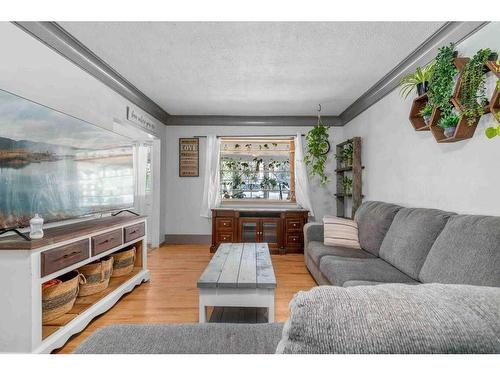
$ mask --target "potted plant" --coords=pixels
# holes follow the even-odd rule
[[[470,60],[466,65],[461,76],[461,83],[459,97],[461,105],[461,113],[467,118],[467,122],[469,126],[473,125],[475,121],[484,115],[484,106],[488,103],[488,99],[486,96],[486,88],[485,84],[486,78],[484,66],[487,61],[491,59],[496,60],[497,56],[488,48],[484,49],[480,49]]]
[[[458,71],[454,65],[454,59],[456,55],[454,48],[454,44],[452,42],[447,46],[440,47],[436,58],[431,77],[430,77],[428,93],[427,93],[429,102],[431,106],[440,108],[443,118],[451,115],[453,108],[450,102],[455,82],[455,77]]]
[[[342,152],[342,161],[346,164],[343,166],[348,167],[352,166],[353,162],[353,145],[351,142],[349,143],[343,147]]]
[[[496,124],[494,124],[494,126],[489,127],[485,129],[485,133],[486,137],[490,139],[500,135],[500,112],[497,112],[494,116],[495,121],[496,119]],[[499,90],[500,92],[500,79],[498,79],[496,84],[497,90]],[[500,61],[497,61],[497,65],[500,66]]]
[[[419,113],[422,117],[426,125],[429,125],[431,116],[432,116],[433,109],[432,105],[429,104],[431,103],[427,103],[425,106]]]
[[[446,116],[441,118],[438,124],[440,127],[444,129],[444,133],[445,137],[449,138],[453,136],[454,134],[459,121],[460,121],[460,117],[457,113],[453,112],[452,113]]]
[[[351,194],[352,190],[352,179],[346,176],[345,175],[342,179],[342,184],[343,192],[346,196],[347,195]]]
[[[412,91],[416,90],[419,97],[428,91],[428,86],[431,75],[435,65],[435,61],[434,61],[424,67],[418,67],[415,72],[407,75],[400,80],[401,91],[400,92],[401,96],[406,99]]]
[[[326,185],[328,178],[325,172],[325,167],[329,150],[330,152],[329,134],[328,132],[329,128],[322,123],[320,119],[318,119],[318,123],[307,133],[306,138],[307,145],[306,146],[306,152],[304,158],[305,164],[310,167],[309,172],[311,177],[316,175],[319,177],[321,186]]]

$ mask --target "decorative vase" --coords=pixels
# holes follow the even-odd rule
[[[428,91],[428,82],[426,81],[417,84],[417,90],[418,96],[420,96],[424,94]]]
[[[41,218],[38,214],[34,214],[36,215],[30,220],[30,238],[33,239],[39,239],[43,238],[44,234],[43,229],[43,225],[44,221],[42,217]]]
[[[455,132],[456,128],[457,127],[449,127],[444,129],[444,134],[446,138],[449,138],[453,136]]]

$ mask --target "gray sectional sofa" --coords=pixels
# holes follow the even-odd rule
[[[304,254],[306,266],[320,285],[353,286],[392,283],[414,284],[427,283],[461,284],[500,287],[500,217],[469,215],[461,215],[433,209],[407,208],[388,203],[371,201],[363,203],[354,216],[358,225],[359,239],[362,250],[323,245],[323,224],[309,223],[304,227],[305,245]]]
[[[365,202],[356,213],[361,250],[323,245],[323,224],[311,223],[304,228],[306,265],[318,283],[334,286],[320,286],[305,292],[299,292],[290,303],[290,319],[284,324],[201,324],[110,326],[96,332],[77,349],[76,353],[318,353],[500,353],[500,217],[461,215],[432,209],[406,208],[382,202]]]

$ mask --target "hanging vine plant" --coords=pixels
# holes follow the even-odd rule
[[[492,51],[488,48],[484,49],[480,49],[471,59],[466,65],[463,71],[461,79],[460,97],[460,102],[462,106],[462,114],[467,118],[467,122],[469,126],[473,125],[475,121],[484,115],[484,106],[487,104],[488,100],[486,96],[486,88],[485,84],[486,78],[484,66],[492,54]]]
[[[453,107],[450,101],[453,90],[455,77],[458,71],[457,70],[453,63],[455,55],[454,44],[452,42],[447,46],[440,47],[436,58],[434,67],[430,78],[428,94],[429,102],[433,107],[439,107],[443,116],[446,117],[451,114]]]
[[[318,176],[320,180],[320,184],[323,186],[328,182],[328,178],[325,172],[325,167],[328,153],[330,150],[329,135],[328,131],[329,127],[324,125],[321,121],[320,117],[318,115],[318,123],[307,133],[306,138],[307,144],[304,159],[305,164],[310,167],[309,170],[310,177]]]

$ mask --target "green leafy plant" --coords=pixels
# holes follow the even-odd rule
[[[344,160],[347,166],[352,166],[353,156],[353,146],[352,142],[349,142],[348,144],[344,146],[341,152],[343,162]]]
[[[427,83],[430,79],[435,65],[435,61],[434,61],[424,67],[418,67],[415,72],[407,75],[401,79],[399,85],[401,86],[400,95],[406,99],[412,91],[416,90],[418,85]]]
[[[484,115],[484,107],[487,103],[486,90],[485,84],[486,78],[484,66],[492,52],[489,48],[484,49],[480,49],[465,66],[461,78],[461,83],[459,99],[462,106],[462,114],[467,118],[467,122],[469,126],[473,125],[475,121]]]
[[[457,126],[459,121],[460,121],[460,116],[456,113],[452,112],[452,113],[446,116],[441,118],[438,124],[443,129],[455,127]]]
[[[500,123],[495,127],[489,127],[485,130],[485,134],[488,139],[490,139],[500,135]],[[500,122],[500,119],[499,120]]]
[[[424,117],[426,116],[430,116],[432,115],[433,107],[428,102],[425,107],[419,112],[420,116]]]
[[[327,160],[327,155],[330,148],[329,139],[329,132],[328,134],[329,127],[324,125],[319,119],[318,123],[307,133],[306,138],[307,145],[306,146],[306,152],[304,158],[305,164],[310,167],[309,171],[310,177],[318,176],[320,180],[320,183],[323,187],[328,181],[328,177],[325,172],[325,167]]]
[[[342,182],[343,193],[346,194],[350,194],[352,190],[352,183],[353,183],[352,179],[346,176],[345,175],[342,179],[341,184]]]
[[[451,114],[453,107],[450,102],[454,85],[454,79],[458,71],[453,64],[455,55],[454,44],[452,42],[447,46],[441,47],[435,60],[435,64],[433,68],[429,83],[428,97],[430,105],[440,108],[443,117],[447,117]]]

